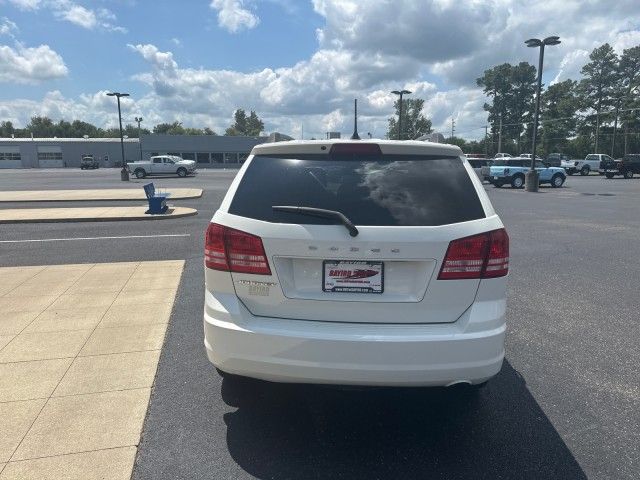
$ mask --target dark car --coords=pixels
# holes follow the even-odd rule
[[[99,160],[95,159],[93,155],[83,155],[81,161],[80,168],[83,169],[95,169],[99,168]]]
[[[549,166],[560,167],[562,161],[567,161],[571,160],[570,156],[565,154],[559,153],[550,153],[545,160],[545,163]]]
[[[633,178],[634,174],[640,174],[640,154],[626,154],[623,158],[614,160],[610,159],[601,161],[600,170],[604,172],[605,176],[610,179],[617,175],[621,175],[625,178],[629,179]]]

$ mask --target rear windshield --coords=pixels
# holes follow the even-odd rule
[[[335,224],[333,220],[293,213],[273,211],[272,206],[301,206],[340,211],[356,225],[383,226],[436,226],[484,218],[485,214],[473,184],[460,158],[449,157],[384,155],[369,158],[361,156],[330,157],[326,156],[299,156],[284,158],[280,156],[255,156],[242,178],[229,209],[232,214],[275,223],[314,224]]]

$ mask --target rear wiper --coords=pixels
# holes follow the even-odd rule
[[[337,220],[345,226],[348,230],[350,235],[353,237],[357,236],[359,232],[355,225],[342,213],[338,211],[300,206],[272,206],[272,210],[282,212],[295,213],[312,216]]]

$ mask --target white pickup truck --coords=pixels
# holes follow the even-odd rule
[[[162,155],[158,156],[152,156],[149,161],[140,161],[127,163],[128,171],[138,178],[143,178],[149,175],[176,175],[180,177],[185,177],[188,175],[196,173],[196,162],[192,160],[183,160],[181,157],[169,155]]]
[[[584,160],[571,160],[567,161],[563,160],[560,167],[564,168],[568,175],[572,175],[576,173],[579,173],[584,176],[588,175],[592,172],[598,172],[600,167],[600,162],[604,160],[613,160],[609,155],[603,154],[588,154]]]

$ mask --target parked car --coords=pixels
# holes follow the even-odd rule
[[[158,156],[152,156],[149,161],[139,161],[127,163],[127,167],[130,173],[132,172],[137,178],[143,178],[149,175],[177,175],[180,177],[185,177],[196,173],[196,162],[192,160],[183,160],[181,157],[169,155],[162,155]]]
[[[588,154],[584,160],[573,160],[563,163],[562,166],[569,176],[577,173],[584,176],[591,174],[589,173],[599,171],[601,162],[604,160],[613,160],[610,156],[603,154]]]
[[[543,162],[549,166],[560,167],[565,168],[565,165],[569,163],[566,162],[573,162],[569,155],[564,154],[560,153],[550,153]]]
[[[497,153],[494,155],[494,159],[507,158],[512,158],[512,155],[507,153]]]
[[[467,157],[468,162],[474,170],[481,181],[486,180],[483,171],[492,164],[493,160],[485,158],[471,158]]]
[[[532,154],[531,154],[523,153],[525,154],[521,154],[516,158],[522,158],[531,160],[532,156]],[[540,157],[536,155],[536,160],[538,160],[542,161],[544,160]]]
[[[84,155],[81,157],[81,161],[80,166],[81,170],[88,169],[95,169],[99,168],[99,160],[95,159],[93,155]]]
[[[496,160],[490,168],[488,181],[496,187],[502,187],[503,185],[510,184],[512,188],[522,188],[525,183],[525,174],[530,168],[530,159],[515,158],[511,159]],[[557,188],[562,187],[566,179],[565,170],[558,167],[548,167],[541,161],[537,160],[535,168],[539,173],[539,183],[544,184],[549,183],[552,187]]]
[[[468,153],[463,155],[467,158],[477,158],[486,159],[487,157],[487,155],[482,153]]]
[[[367,385],[423,386],[482,385],[500,371],[504,355],[506,278],[508,272],[509,238],[484,189],[473,181],[457,146],[416,141],[370,141],[326,140],[269,143],[255,146],[207,227],[205,245],[205,275],[204,344],[209,359],[228,383],[241,376],[279,382]]]
[[[640,174],[640,154],[627,154],[621,159],[614,160],[609,157],[607,159],[603,159],[600,165],[600,171],[610,179],[617,175],[621,175],[625,178],[629,179],[633,178],[634,174]]]

